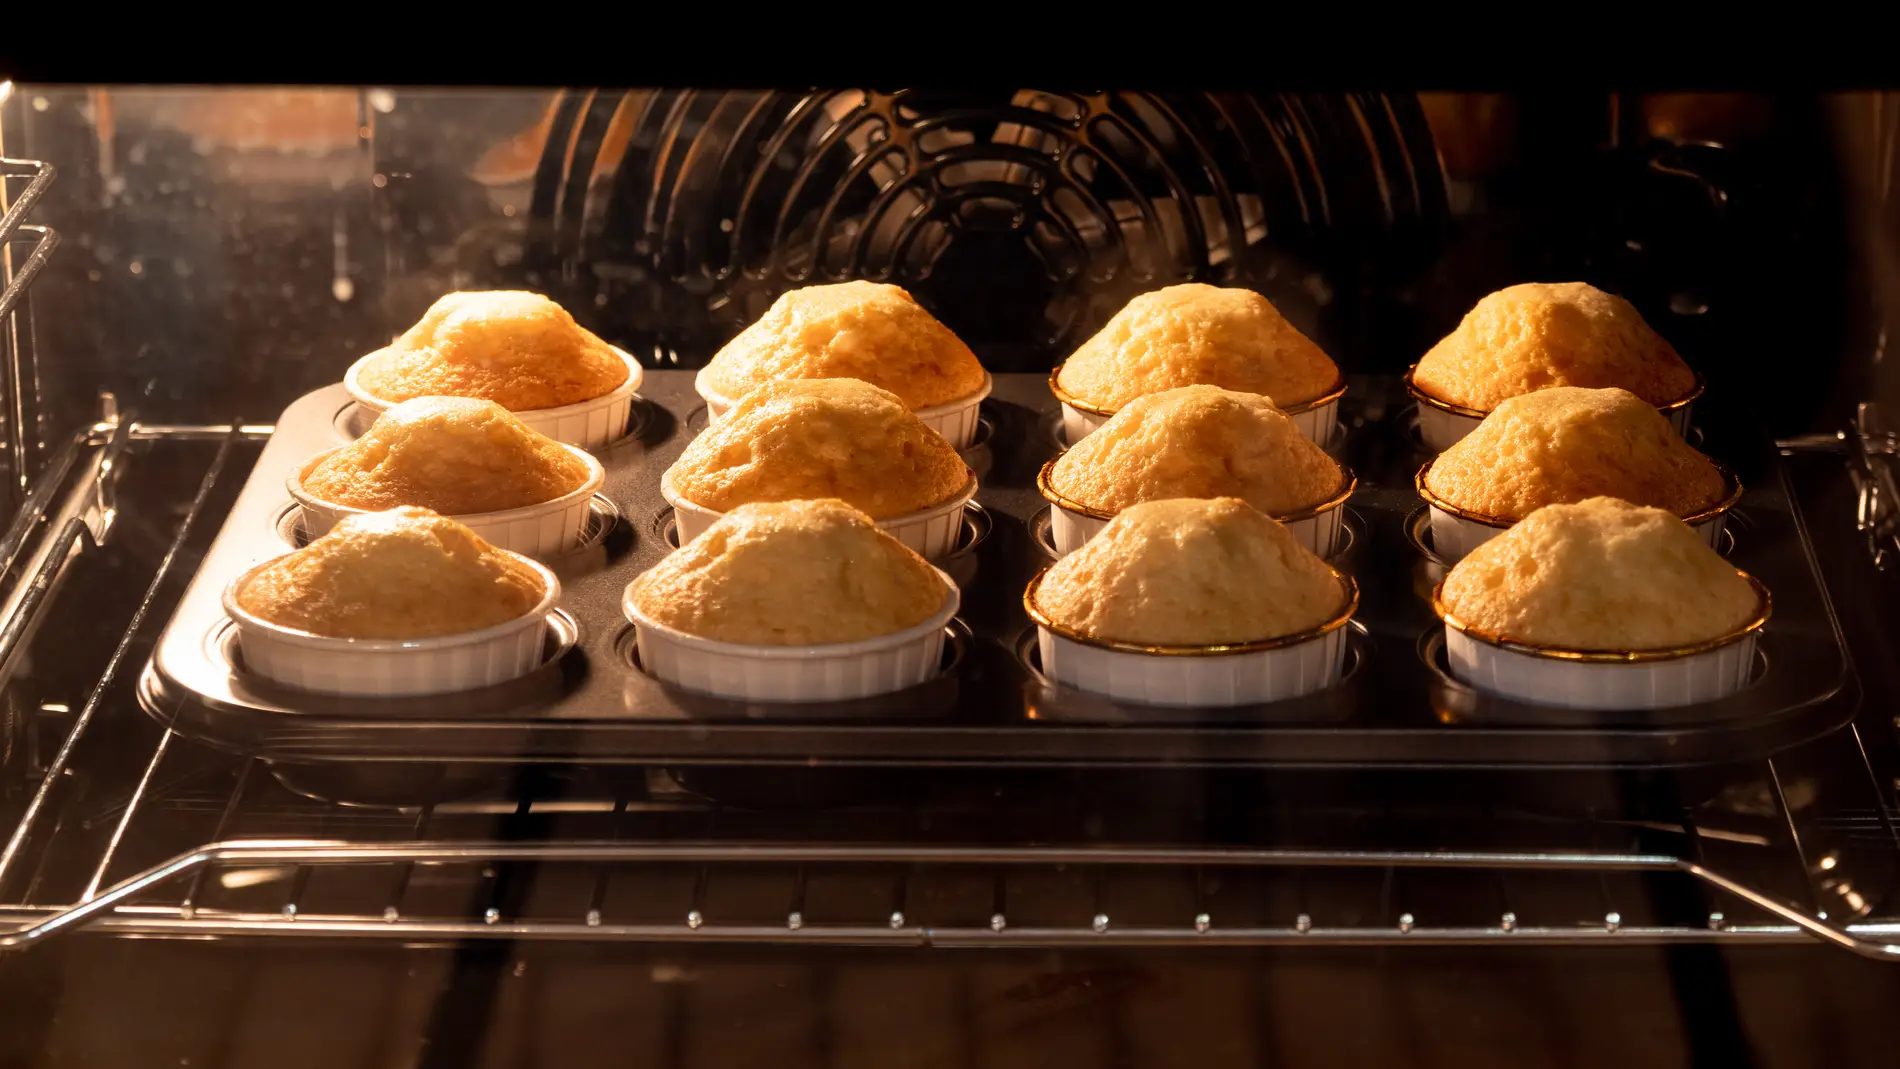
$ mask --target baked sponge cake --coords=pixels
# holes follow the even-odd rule
[[[1441,606],[1466,627],[1515,642],[1586,651],[1653,651],[1704,643],[1740,631],[1764,609],[1754,586],[1673,513],[1608,497],[1595,497],[1575,503],[1550,505],[1535,511],[1504,533],[1478,547],[1451,569],[1440,590]]]
[[[939,573],[920,556],[877,527],[869,516],[838,499],[745,504],[734,508],[698,537],[635,580],[630,598],[641,613],[661,625],[702,638],[742,644],[784,646],[828,645],[884,636],[922,624],[943,608],[949,590]]]
[[[1265,297],[1249,290],[1188,282],[1137,296],[1070,356],[1058,371],[1056,385],[1073,400],[1098,411],[1115,412],[1139,396],[1189,385],[1204,384],[1266,396],[1283,409],[1319,399],[1337,389],[1342,381],[1337,366],[1319,347],[1289,323]]]
[[[1053,623],[1091,638],[1158,646],[1207,646],[1249,642],[1294,635],[1323,625],[1342,613],[1351,595],[1343,577],[1308,550],[1279,523],[1236,498],[1176,499],[1137,503],[1118,514],[1094,539],[1049,567],[1033,594],[1034,608]]]
[[[1101,512],[1116,512],[1141,502],[1172,498],[1238,498],[1266,514],[1282,515],[1322,504],[1342,490],[1347,479],[1340,467],[1265,396],[1195,384],[1137,397],[1056,460],[1049,473],[1049,487],[1073,502]]]
[[[547,593],[541,578],[521,561],[489,545],[461,524],[427,509],[405,507],[348,516],[327,534],[257,570],[234,594],[239,608],[270,623],[327,637],[371,639],[409,639],[468,633],[519,618],[539,604]]]
[[[734,402],[765,384],[791,379],[852,378],[871,383],[897,395],[908,408],[916,409],[955,402],[982,390],[986,375],[975,354],[950,330],[924,310],[905,289],[894,285],[854,281],[795,289],[780,296],[766,312],[723,347],[702,370],[699,382],[712,393]]]
[[[839,498],[877,519],[887,519],[941,504],[966,489],[972,476],[967,465],[946,440],[923,424],[896,394],[855,379],[796,379],[764,385],[752,392],[695,438],[664,476],[675,495],[703,508],[725,512],[750,502]]]
[[[1690,517],[1718,505],[1730,490],[1724,475],[1712,461],[1685,443],[1656,408],[1627,390],[1556,387],[1504,400],[1467,436],[1438,456],[1425,474],[1424,488],[1445,504],[1495,520],[1518,521],[1543,506],[1608,496]]]
[[[359,440],[332,452],[302,476],[302,490],[321,501],[366,510],[383,510],[411,504],[449,515],[466,515],[518,508],[555,500],[581,487],[590,477],[589,467],[568,449],[528,427],[493,401],[454,397],[428,397],[405,401],[385,411]]]
[[[604,396],[624,384],[631,373],[626,361],[600,338],[579,325],[561,305],[541,295],[523,291],[466,291],[447,294],[436,302],[417,323],[386,348],[364,360],[355,372],[358,385],[376,398],[393,403],[425,396],[459,396],[490,400],[514,412],[566,406]]]
[[[1654,407],[1680,402],[1696,388],[1697,378],[1667,341],[1650,328],[1629,301],[1581,282],[1519,284],[1486,295],[1464,316],[1457,328],[1428,351],[1413,370],[1413,386],[1434,400],[1486,413],[1506,399],[1555,386],[1624,388]]]

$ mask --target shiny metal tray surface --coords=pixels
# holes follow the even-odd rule
[[[551,622],[547,666],[504,687],[429,698],[374,700],[306,696],[234,672],[220,591],[248,566],[290,547],[299,535],[283,481],[297,465],[363,426],[341,385],[310,393],[286,410],[161,639],[138,687],[145,711],[184,736],[282,764],[536,761],[689,765],[1122,765],[1590,767],[1692,765],[1751,759],[1838,727],[1853,717],[1859,691],[1796,507],[1765,442],[1748,449],[1707,448],[1739,471],[1748,489],[1733,527],[1732,560],[1773,589],[1776,613],[1764,636],[1759,679],[1745,692],[1724,701],[1652,713],[1582,714],[1491,699],[1449,679],[1425,596],[1442,570],[1418,539],[1411,476],[1424,457],[1383,379],[1355,381],[1336,448],[1361,476],[1341,563],[1363,589],[1347,679],[1327,692],[1294,701],[1231,709],[1170,710],[1112,702],[1048,683],[1035,668],[1033,633],[1019,601],[1026,582],[1050,560],[1034,473],[1057,448],[1054,402],[1041,375],[1001,375],[984,410],[985,430],[967,456],[983,484],[962,548],[943,564],[963,587],[964,605],[940,678],[887,697],[824,706],[726,702],[665,687],[639,670],[619,603],[626,582],[671,549],[672,526],[657,480],[706,418],[686,372],[650,372],[629,438],[600,452],[608,474],[594,539],[555,566],[565,582],[564,614]]]

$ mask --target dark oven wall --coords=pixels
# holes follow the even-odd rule
[[[656,365],[695,367],[788,287],[859,276],[907,285],[997,370],[1046,370],[1136,292],[1189,279],[1259,288],[1354,374],[1401,372],[1482,293],[1515,281],[1581,279],[1627,294],[1709,379],[1728,411],[1760,411],[1777,431],[1837,421],[1859,389],[1857,355],[1872,350],[1851,273],[1836,153],[1819,101],[1793,98],[1074,92],[762,91],[54,90],[21,96],[26,151],[56,159],[63,172],[43,214],[69,238],[35,296],[50,428],[89,417],[100,386],[153,420],[266,420],[408,324],[449,288],[523,286],[555,295],[591,327]]]

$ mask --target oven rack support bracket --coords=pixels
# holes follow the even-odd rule
[[[1881,925],[1845,929],[1749,887],[1699,863],[1664,854],[1602,853],[1344,851],[1234,848],[961,847],[580,841],[544,844],[415,842],[359,843],[323,840],[239,840],[213,843],[173,857],[65,909],[9,918],[14,929],[0,938],[0,954],[18,952],[91,925],[112,932],[183,936],[379,935],[407,939],[541,938],[633,942],[731,942],[839,945],[958,946],[1144,946],[1403,943],[1448,944],[1609,941],[1651,942],[1806,935],[1871,960],[1900,961],[1900,932]],[[986,924],[944,927],[911,923],[900,901],[887,918],[848,924],[809,924],[792,901],[782,925],[722,924],[695,907],[672,923],[610,923],[596,909],[570,919],[510,919],[491,908],[478,920],[403,918],[392,908],[379,917],[304,915],[287,906],[281,914],[207,914],[188,907],[145,907],[135,903],[146,892],[215,867],[466,864],[646,864],[846,866],[1090,866],[1100,868],[1200,867],[1441,869],[1683,874],[1761,910],[1784,923],[1750,929],[1727,926],[1713,913],[1708,928],[1624,926],[1613,913],[1600,926],[1528,927],[1506,912],[1493,927],[1431,927],[1406,913],[1391,927],[1325,927],[1303,914],[1288,926],[1225,927],[1204,911],[1173,925],[1122,926],[1100,911],[1069,926],[1012,926],[1001,908]]]
[[[1868,552],[1877,570],[1891,570],[1900,559],[1900,432],[1893,429],[1878,403],[1862,401],[1857,408],[1854,424],[1847,430],[1777,440],[1776,445],[1783,454],[1826,453],[1845,456],[1848,471],[1857,491],[1855,526],[1866,541]]]

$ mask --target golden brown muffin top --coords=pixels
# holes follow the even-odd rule
[[[1049,568],[1035,594],[1035,606],[1054,623],[1090,637],[1118,642],[1167,646],[1223,645],[1258,641],[1300,633],[1329,622],[1344,608],[1348,590],[1340,575],[1301,544],[1281,524],[1236,498],[1180,499],[1144,502],[1123,510],[1094,538]]]
[[[591,475],[588,466],[569,449],[533,430],[494,402],[469,398],[429,397],[402,402],[383,413],[361,438],[329,454],[302,477],[302,490],[323,502],[374,511],[412,504],[447,515],[466,515],[512,509],[552,501],[578,489]]]
[[[237,605],[261,619],[285,627],[336,638],[411,639],[468,633],[519,618],[539,604],[547,592],[540,574],[455,521],[424,508],[402,507],[385,511],[346,516],[331,532],[259,569],[236,593]]]
[[[972,474],[952,446],[915,416],[895,394],[854,379],[797,379],[765,385],[753,391],[696,437],[664,475],[678,496],[701,507],[724,512],[748,502],[839,498],[879,519],[893,518],[945,502],[967,487]]]
[[[1418,363],[1412,379],[1419,390],[1440,401],[1484,412],[1509,398],[1553,386],[1623,387],[1655,407],[1681,400],[1695,387],[1696,377],[1666,340],[1652,330],[1628,301],[1583,283],[1527,283],[1501,289],[1481,299],[1450,334],[1436,344]]]
[[[1056,460],[1050,474],[1051,488],[1072,501],[1101,512],[1115,512],[1144,500],[1235,497],[1270,515],[1283,515],[1322,504],[1342,490],[1346,479],[1339,466],[1264,396],[1197,384],[1138,397]]]
[[[1266,396],[1285,409],[1319,398],[1339,385],[1340,370],[1320,348],[1291,325],[1266,298],[1250,290],[1188,282],[1136,296],[1062,365],[1057,380],[1061,388],[1089,407],[1113,412],[1140,396],[1187,385],[1206,384]]]
[[[1574,503],[1546,506],[1471,552],[1448,573],[1441,592],[1442,605],[1464,625],[1513,641],[1577,650],[1662,650],[1718,639],[1751,622],[1761,608],[1754,586],[1678,518],[1665,510],[1637,506],[1607,496]]]
[[[460,396],[490,400],[516,412],[567,406],[603,396],[624,384],[631,374],[624,359],[596,335],[580,326],[562,306],[541,295],[523,291],[460,291],[442,296],[415,325],[384,349],[368,358],[357,371],[357,383],[374,396],[392,403],[425,396]]]
[[[1557,387],[1508,399],[1491,412],[1475,430],[1436,458],[1426,475],[1426,488],[1446,503],[1483,516],[1507,521],[1519,519],[1546,505],[1609,495],[1689,517],[1717,505],[1729,490],[1721,472],[1711,460],[1685,443],[1657,409],[1625,390]]]
[[[765,314],[725,345],[704,368],[701,381],[716,394],[734,402],[759,386],[782,380],[806,378],[855,378],[889,390],[913,410],[967,398],[982,388],[985,373],[976,356],[955,334],[924,310],[906,290],[894,285],[854,281],[795,289],[780,296]]]
[[[839,499],[743,504],[723,516],[697,538],[634,580],[631,597],[639,612],[661,625],[702,638],[749,645],[804,646],[851,642],[893,634],[923,623],[943,608],[950,591],[941,575],[918,555],[875,525],[873,519]]]

